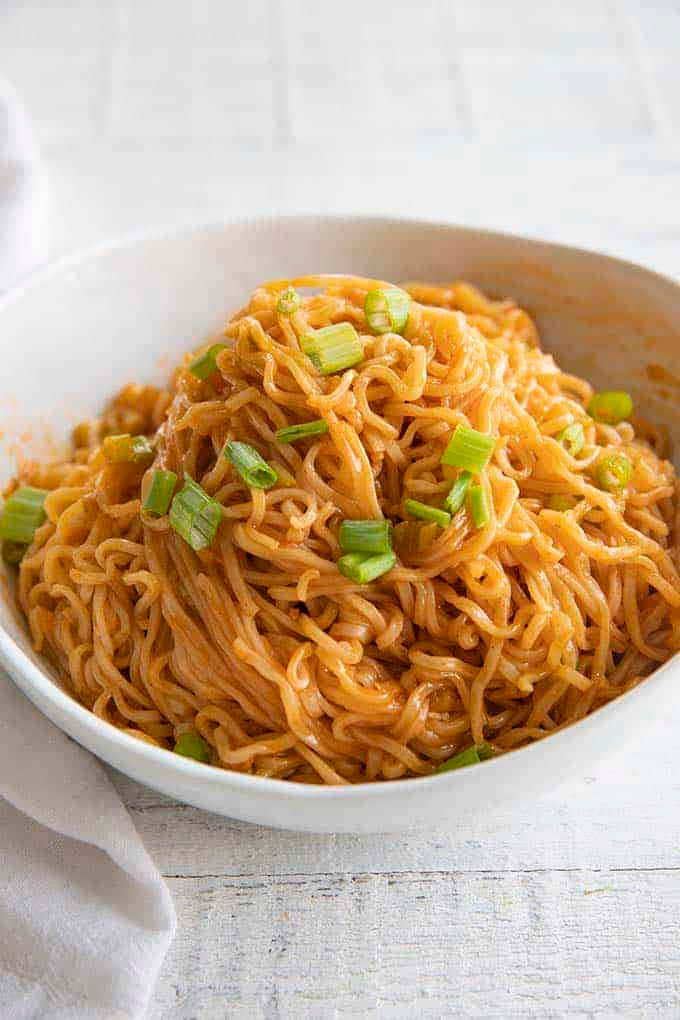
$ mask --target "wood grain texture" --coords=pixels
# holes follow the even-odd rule
[[[677,871],[581,871],[532,874],[408,872],[373,874],[172,879],[169,883],[183,922],[168,959],[169,980],[161,982],[152,1016],[199,1017],[388,1017],[394,1018],[459,1016],[504,1018],[582,1016],[677,1016],[680,946],[676,937],[680,892]],[[639,910],[640,896],[648,905],[643,915]]]
[[[680,722],[680,708],[658,725],[650,742],[612,756],[583,778],[540,800],[467,827],[402,836],[326,836],[271,830],[222,818],[176,803],[111,771],[112,776],[144,840],[170,884],[180,917],[179,934],[166,962],[151,1015],[158,1018],[283,1017],[444,1017],[453,1011],[464,1017],[674,1017],[680,1008],[680,942],[678,938],[680,851],[677,838],[680,797],[673,738]]]
[[[607,250],[676,275],[680,272],[680,4],[675,0],[549,0],[539,5],[523,0],[430,0],[344,0],[339,6],[284,0],[166,2],[161,0],[10,0],[0,6],[0,66],[23,94],[36,123],[52,185],[52,246],[54,255],[139,228],[269,211],[346,211],[430,217],[531,234]],[[554,795],[468,828],[399,837],[329,837],[280,832],[234,822],[181,806],[112,772],[112,777],[175,897],[181,924],[154,997],[153,1020],[442,1017],[543,1018],[676,1017],[680,1015],[680,780],[677,767],[680,710],[661,720],[632,753],[616,755]]]

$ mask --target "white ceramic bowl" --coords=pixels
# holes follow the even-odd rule
[[[213,333],[260,280],[320,271],[356,273],[395,280],[471,280],[496,296],[513,296],[535,315],[545,344],[567,368],[609,388],[624,385],[655,421],[666,422],[680,440],[677,364],[680,339],[680,286],[647,270],[605,256],[530,240],[439,224],[397,220],[295,217],[222,224],[104,247],[46,269],[0,301],[0,336],[3,370],[0,386],[0,427],[4,432],[0,481],[12,471],[11,442],[19,437],[39,454],[77,420],[97,409],[125,381],[163,379],[182,353]],[[585,774],[595,758],[646,730],[680,688],[680,667],[676,657],[642,685],[580,723],[544,741],[472,768],[434,777],[341,788],[320,788],[246,776],[202,765],[142,743],[97,719],[62,690],[33,651],[4,584],[0,601],[0,659],[21,689],[52,721],[87,748],[128,775],[175,798],[235,818],[292,829],[329,832],[390,831],[441,824],[539,794],[572,775]]]

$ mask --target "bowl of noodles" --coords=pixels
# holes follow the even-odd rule
[[[671,451],[680,434],[676,353],[680,339],[680,288],[673,281],[614,258],[537,241],[434,223],[365,218],[291,217],[220,224],[110,245],[40,272],[0,302],[3,348],[0,536],[4,561],[0,624],[0,659],[19,687],[53,722],[105,761],[170,796],[232,817],[291,829],[366,832],[449,824],[551,789],[567,777],[586,773],[596,758],[644,735],[676,693],[680,642],[678,483]]]

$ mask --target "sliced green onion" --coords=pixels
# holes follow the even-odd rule
[[[223,454],[233,465],[241,477],[249,487],[261,489],[268,489],[275,485],[278,477],[276,471],[261,456],[258,451],[248,444],[242,442],[232,441],[227,443]]]
[[[407,498],[404,502],[404,509],[407,514],[417,519],[437,524],[441,528],[446,528],[451,520],[451,514],[446,511],[425,504],[419,501]]]
[[[390,522],[385,520],[342,520],[339,531],[339,541],[343,553],[355,553],[374,554],[390,552],[392,547],[391,539],[392,533],[392,526]]]
[[[364,308],[366,319],[370,329],[377,334],[383,334],[389,332],[401,334],[407,322],[411,301],[410,295],[399,288],[392,287],[381,289],[373,289],[367,293]]]
[[[13,543],[28,545],[32,542],[36,530],[47,519],[43,504],[49,491],[30,486],[23,486],[13,492],[8,498],[5,503],[0,516],[0,539]]]
[[[167,470],[155,470],[145,499],[142,506],[142,511],[149,516],[160,517],[167,513],[177,481],[177,476],[174,472]]]
[[[615,425],[629,418],[633,409],[633,402],[631,396],[625,391],[607,391],[594,394],[589,403],[587,409],[588,413],[594,420],[608,424]]]
[[[633,467],[629,459],[623,454],[614,453],[604,457],[595,465],[595,477],[599,486],[606,491],[619,491],[625,488],[632,474]]]
[[[353,325],[347,321],[318,329],[314,333],[305,335],[300,339],[301,348],[322,375],[334,374],[355,365],[363,359],[364,353],[362,343]]]
[[[346,577],[360,584],[367,584],[392,569],[396,563],[396,554],[391,551],[382,554],[370,555],[359,553],[348,553],[339,558],[337,565],[341,573]]]
[[[276,310],[279,315],[290,316],[299,308],[301,301],[300,296],[293,286],[289,286],[280,293],[276,306]]]
[[[152,461],[155,455],[154,447],[150,440],[144,435],[132,436],[132,458],[135,463],[146,463]]]
[[[452,515],[456,513],[462,506],[468,489],[473,477],[469,471],[462,471],[458,477],[454,482],[444,502],[443,507],[446,511]]]
[[[211,346],[205,351],[193,359],[189,364],[188,368],[191,373],[198,378],[203,381],[207,380],[217,369],[216,359],[220,352],[226,348],[226,345],[222,343],[216,343]]]
[[[583,448],[585,444],[585,436],[582,424],[578,423],[573,423],[561,431],[556,437],[557,440],[563,443],[567,451],[570,455],[575,457]]]
[[[278,441],[284,443],[292,443],[298,440],[324,434],[328,431],[328,424],[323,418],[305,423],[278,429],[275,434]]]
[[[210,762],[211,758],[211,750],[209,745],[198,734],[191,732],[185,732],[179,736],[174,747],[174,753],[206,763]]]
[[[128,433],[108,436],[102,441],[102,451],[106,460],[113,463],[150,463],[154,457],[154,450],[150,441],[146,436],[140,435],[133,436]]]
[[[213,543],[222,517],[221,505],[210,498],[201,487],[188,477],[184,486],[172,501],[169,517],[171,527],[196,551],[207,548]]]
[[[474,524],[478,529],[489,523],[490,517],[486,493],[481,485],[474,485],[469,488],[467,496],[468,508]]]
[[[547,501],[547,506],[549,509],[561,512],[565,512],[572,509],[576,506],[577,500],[572,496],[568,496],[560,494],[552,494]]]
[[[473,764],[477,764],[494,756],[493,748],[486,744],[481,744],[472,746],[459,753],[438,766],[436,771],[440,773],[461,768]]]
[[[400,557],[407,560],[424,552],[436,538],[440,530],[437,524],[413,520],[399,522],[394,528],[393,541]]]
[[[495,446],[495,441],[493,437],[461,425],[457,425],[445,450],[440,459],[440,463],[467,470],[474,474],[479,474],[489,461]]]
[[[285,465],[278,461],[274,461],[271,465],[276,472],[277,476],[277,487],[294,487],[296,484],[296,478]]]
[[[22,559],[27,548],[27,544],[6,540],[2,541],[2,557],[4,562],[10,565],[17,565]]]

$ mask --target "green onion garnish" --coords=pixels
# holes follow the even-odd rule
[[[215,538],[222,516],[221,505],[210,498],[200,486],[188,477],[184,486],[172,501],[169,517],[171,527],[196,551],[207,548],[211,545]]]
[[[207,380],[217,369],[216,359],[220,352],[226,348],[226,344],[218,343],[211,346],[201,354],[195,357],[189,364],[188,368],[191,373],[198,378],[203,381]]]
[[[476,746],[472,746],[459,753],[438,766],[436,771],[440,773],[461,768],[473,764],[477,764],[494,756],[494,752],[490,746],[486,744],[481,744]]]
[[[278,441],[284,443],[292,443],[298,440],[324,434],[328,431],[328,424],[323,418],[305,423],[282,428],[276,431],[275,435]]]
[[[563,443],[567,451],[570,455],[575,457],[583,448],[585,444],[585,436],[582,424],[578,423],[572,423],[560,432],[557,436],[557,440]]]
[[[479,474],[489,461],[495,446],[495,441],[493,437],[461,425],[457,425],[445,450],[440,459],[440,463],[467,470],[474,474]]]
[[[366,296],[364,308],[366,319],[371,330],[377,334],[383,334],[388,332],[401,333],[407,323],[411,301],[410,295],[399,288],[391,287],[382,289],[375,289],[368,292]]]
[[[368,555],[360,553],[348,553],[339,558],[337,565],[341,573],[346,577],[360,584],[367,584],[392,569],[396,563],[396,556],[394,551],[374,555]]]
[[[106,460],[113,463],[135,463],[142,464],[151,462],[154,457],[154,450],[152,444],[146,436],[140,435],[121,434],[106,437],[102,443],[102,451]]]
[[[177,740],[174,747],[174,753],[206,763],[210,762],[211,758],[211,750],[209,745],[198,734],[190,732],[184,732]]]
[[[322,375],[327,375],[342,371],[360,362],[364,357],[363,345],[353,325],[347,321],[318,329],[313,333],[304,335],[300,340],[301,348]]]
[[[474,524],[478,529],[489,523],[490,516],[486,494],[481,485],[474,485],[469,488],[467,496],[468,508]]]
[[[401,559],[409,559],[426,551],[437,537],[439,530],[437,524],[413,520],[399,522],[395,527],[393,539],[396,548]]]
[[[5,503],[0,516],[0,538],[4,541],[26,545],[31,544],[36,530],[45,520],[44,502],[49,491],[29,486],[24,486],[14,491],[8,498]]]
[[[458,477],[454,482],[444,502],[443,507],[449,514],[453,515],[462,507],[465,497],[473,476],[469,471],[462,471]]]
[[[177,476],[173,471],[155,470],[145,499],[142,506],[142,511],[146,514],[153,517],[160,517],[167,513],[177,481]]]
[[[22,559],[27,548],[27,544],[5,540],[2,543],[2,557],[5,563],[12,565],[17,565]]]
[[[392,547],[391,539],[392,533],[392,526],[390,522],[385,520],[351,520],[342,520],[339,531],[339,541],[343,553],[355,553],[374,554],[390,552]]]
[[[575,507],[577,500],[572,496],[567,496],[559,494],[552,494],[547,501],[547,507],[552,510],[563,512],[573,509]]]
[[[413,499],[406,499],[404,502],[404,509],[407,514],[417,519],[437,524],[441,528],[446,528],[449,524],[451,520],[451,514],[444,510],[433,507]]]
[[[299,308],[301,301],[300,296],[293,286],[289,286],[280,293],[276,306],[276,310],[279,315],[290,316]]]
[[[608,424],[615,425],[629,418],[633,409],[633,401],[629,394],[623,391],[608,391],[594,394],[589,403],[587,409],[588,413],[594,420]]]
[[[276,460],[272,465],[277,474],[277,486],[282,487],[292,487],[296,486],[296,479],[295,475],[291,473],[287,467]]]
[[[132,436],[132,442],[131,446],[132,452],[132,458],[135,463],[146,463],[152,461],[155,454],[153,445],[147,437],[142,435]]]
[[[268,489],[276,484],[278,476],[276,471],[264,460],[256,449],[246,443],[231,441],[226,444],[224,455],[233,465],[241,477],[249,487],[261,489]]]
[[[633,467],[629,459],[623,454],[614,453],[604,457],[595,465],[595,477],[599,486],[606,491],[619,491],[625,488],[632,474]]]

